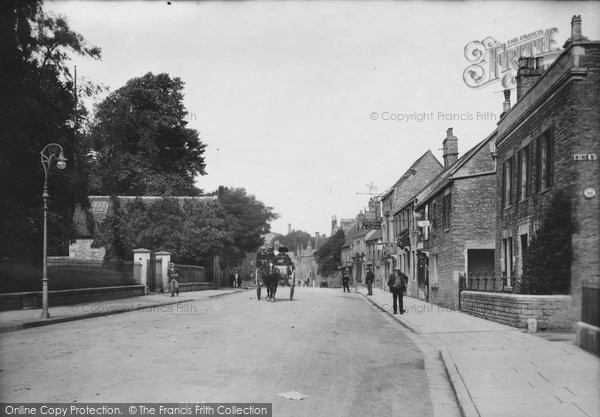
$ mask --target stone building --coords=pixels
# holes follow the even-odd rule
[[[366,238],[366,266],[371,268],[375,276],[374,288],[384,288],[385,284],[387,281],[384,272],[384,264],[383,251],[382,234],[380,229],[372,231]]]
[[[356,219],[352,219],[344,218],[340,219],[339,225],[338,226],[338,221],[336,216],[332,216],[332,221],[331,236],[335,235],[336,232],[341,229],[342,230],[346,233],[353,227],[356,225]]]
[[[355,237],[359,232],[359,230],[355,225],[349,229],[345,233],[345,241],[341,249],[341,267],[347,271],[349,276],[351,280],[355,273],[354,270],[355,267],[354,262],[354,251],[355,247],[354,243]]]
[[[317,283],[317,264],[315,256],[316,250],[312,248],[312,244],[310,240],[304,249],[298,246],[295,256],[296,279],[298,285],[304,285],[303,284],[311,286],[320,286],[320,281]]]
[[[577,329],[579,343],[597,352],[599,348],[600,253],[598,241],[600,230],[600,206],[597,194],[600,181],[600,139],[600,41],[590,41],[582,35],[580,16],[574,16],[571,23],[571,35],[564,46],[564,50],[548,68],[544,68],[540,59],[522,58],[519,62],[516,103],[510,108],[510,96],[505,92],[505,110],[499,122],[496,143],[498,161],[496,203],[498,208],[496,218],[496,270],[510,279],[522,274],[523,256],[545,213],[552,197],[559,191],[565,191],[570,198],[575,231],[572,236],[571,292],[572,303],[570,312]]]
[[[402,255],[402,267],[409,277],[408,294],[448,308],[458,308],[459,278],[460,274],[475,275],[493,275],[494,267],[495,202],[496,168],[493,142],[495,138],[495,132],[466,152],[462,157],[458,158],[457,140],[450,127],[444,142],[444,170],[403,207],[399,217],[400,229],[407,231],[411,242]]]
[[[411,201],[412,197],[443,170],[442,166],[429,149],[409,167],[396,182],[395,184],[379,196],[381,202],[382,218],[381,229],[383,250],[382,255],[384,259],[382,271],[384,277],[388,277],[392,270],[399,268],[402,262],[400,258],[403,251],[400,245],[399,246],[402,230],[400,223],[399,211],[407,202]],[[387,290],[387,286],[384,286],[384,290]]]

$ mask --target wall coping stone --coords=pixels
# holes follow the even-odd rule
[[[483,296],[491,298],[521,299],[528,300],[567,300],[571,299],[571,295],[539,295],[523,294],[501,293],[496,293],[477,291],[468,291],[466,290],[461,292],[461,295],[476,295],[478,298]]]
[[[121,286],[95,287],[83,288],[60,290],[52,290],[47,292],[50,294],[60,294],[77,293],[81,293],[99,291],[117,291],[131,289],[142,288],[145,286],[140,284],[135,285]],[[42,291],[34,291],[30,292],[24,292],[4,293],[0,293],[0,297],[7,296],[25,296],[38,295],[42,294]]]

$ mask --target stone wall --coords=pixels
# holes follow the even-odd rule
[[[576,320],[571,316],[570,311],[572,300],[571,296],[563,295],[528,295],[463,291],[461,295],[461,312],[503,324],[519,328],[527,328],[527,319],[537,319],[537,330],[573,330]]]
[[[49,306],[70,305],[100,301],[143,296],[146,288],[142,285],[131,285],[129,286],[122,286],[91,288],[64,290],[48,291],[48,296]],[[30,292],[10,293],[0,294],[0,311],[13,310],[17,310],[27,308],[42,308],[42,291]]]
[[[189,283],[180,283],[179,286],[179,292],[198,291],[212,289],[216,289],[216,285],[210,282],[193,282]]]
[[[78,238],[74,243],[69,244],[69,257],[73,259],[82,260],[90,260],[103,261],[105,254],[105,248],[92,248],[91,246],[93,239]]]

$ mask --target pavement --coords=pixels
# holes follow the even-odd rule
[[[408,329],[417,343],[438,350],[452,384],[462,413],[464,417],[555,416],[600,417],[600,358],[576,346],[569,335],[565,337],[544,337],[543,333],[530,334],[522,330],[472,316],[405,296],[404,301],[405,315],[394,315],[392,308],[392,295],[380,289],[373,289],[373,295],[368,296],[365,288],[355,288],[358,292],[371,302],[371,310],[377,313],[388,314]]]
[[[183,292],[176,296],[172,297],[168,294],[154,294],[120,299],[100,301],[66,306],[49,306],[50,319],[41,319],[41,309],[31,309],[4,311],[0,312],[0,333],[84,319],[145,309],[214,298],[242,291],[242,289],[218,289],[187,292]]]

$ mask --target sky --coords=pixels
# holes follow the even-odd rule
[[[167,73],[184,81],[188,126],[197,130],[206,146],[206,175],[197,178],[196,185],[209,193],[221,185],[244,188],[281,216],[270,225],[273,232],[286,234],[289,228],[330,236],[332,216],[351,219],[367,206],[370,192],[381,193],[394,184],[416,159],[429,150],[443,163],[441,147],[448,128],[452,127],[462,154],[493,132],[502,110],[504,85],[498,80],[477,88],[468,86],[462,75],[470,64],[464,54],[467,44],[490,37],[501,43],[542,30],[554,28],[555,46],[561,48],[570,34],[571,16],[581,14],[583,34],[592,40],[600,40],[600,2],[491,2],[295,1],[273,1],[197,2],[193,1],[95,2],[46,0],[45,10],[66,16],[72,29],[83,35],[88,42],[102,48],[102,60],[96,61],[74,57],[70,65],[77,65],[78,78],[105,85],[111,92],[123,86],[129,79],[149,73]]]

